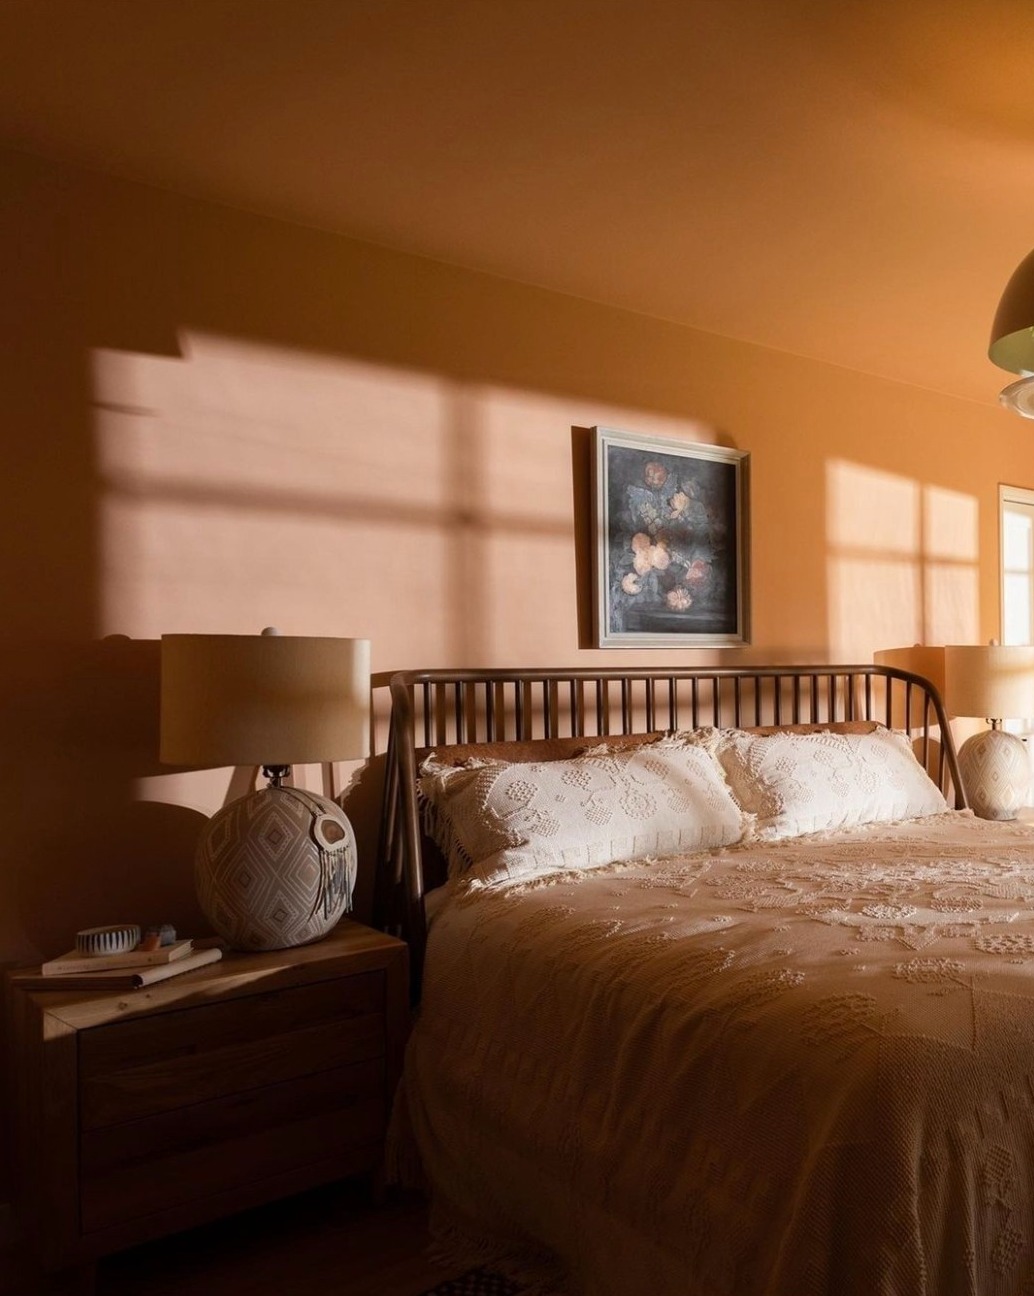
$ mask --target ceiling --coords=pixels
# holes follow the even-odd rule
[[[1034,81],[1029,72],[1029,0],[406,0],[1,0],[0,142],[147,182],[988,404],[1009,378],[985,359],[989,325],[1005,280],[1034,243]]]

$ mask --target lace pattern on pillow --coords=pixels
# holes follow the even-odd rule
[[[741,809],[756,816],[755,835],[762,841],[871,823],[911,819],[941,813],[948,809],[945,799],[916,758],[906,736],[883,728],[867,734],[826,733],[749,735],[735,730],[716,730],[697,739],[715,754],[724,771],[729,786]]]
[[[662,740],[634,750],[609,753],[604,746],[574,759],[520,764],[494,760],[445,766],[432,755],[421,765],[420,792],[425,810],[424,825],[448,859],[451,876],[470,870],[484,881],[528,877],[564,869],[600,866],[642,855],[666,855],[733,844],[743,835],[743,818],[713,757],[702,746],[678,740]]]

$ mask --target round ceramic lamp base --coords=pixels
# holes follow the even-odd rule
[[[199,842],[195,862],[195,879],[200,906],[215,931],[234,949],[258,951],[287,948],[318,941],[334,927],[350,906],[356,871],[355,835],[345,814],[335,802],[313,793],[290,787],[267,787],[230,804],[211,818]]]
[[[970,807],[978,817],[994,820],[1013,820],[1028,800],[1031,781],[1031,768],[1026,745],[1015,735],[999,729],[991,729],[975,734],[965,742],[959,752],[959,769]]]

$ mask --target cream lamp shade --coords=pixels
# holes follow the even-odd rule
[[[987,819],[1011,820],[1028,800],[1030,789],[1030,762],[1025,742],[1000,728],[1002,720],[1034,716],[1034,646],[994,645],[948,645],[945,650],[945,684],[947,709],[954,716],[988,719],[992,728],[972,735],[959,751],[959,767],[969,803],[976,814]]]
[[[1006,370],[1023,376],[1020,380],[1005,387],[1000,394],[1000,403],[1024,417],[1034,418],[1034,250],[1023,259],[1010,278],[999,303],[992,327],[988,354],[993,363]]]
[[[161,760],[166,763],[205,767],[236,765],[277,766],[363,758],[369,753],[369,641],[356,639],[262,635],[210,635],[176,634],[161,637]]]
[[[357,866],[355,835],[340,805],[327,797],[285,784],[291,765],[357,759],[369,754],[370,646],[368,640],[285,636],[266,630],[260,636],[175,634],[162,637],[160,758],[165,763],[197,767],[261,765],[271,785],[224,805],[204,827],[198,842],[193,871],[199,902],[212,927],[233,949],[272,950],[309,943],[326,935],[350,907]]]
[[[991,645],[950,645],[945,648],[945,686],[948,710],[954,716],[977,717],[997,721],[1034,715],[1034,646]]]

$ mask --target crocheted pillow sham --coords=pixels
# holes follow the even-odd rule
[[[945,812],[949,808],[943,796],[916,758],[906,735],[878,727],[869,733],[855,734],[838,732],[749,734],[735,730],[701,731],[692,738],[711,750],[724,771],[733,795],[744,814],[755,816],[754,835],[759,840],[772,840],[814,832],[866,824],[910,819]]]
[[[450,876],[470,872],[485,882],[532,877],[561,870],[591,868],[646,855],[662,856],[732,844],[741,839],[745,822],[714,759],[705,747],[679,739],[664,739],[630,750],[613,752],[604,746],[573,759],[536,762],[470,761],[459,767],[439,762],[433,753],[421,764],[419,789],[425,812],[425,827],[448,860]]]

